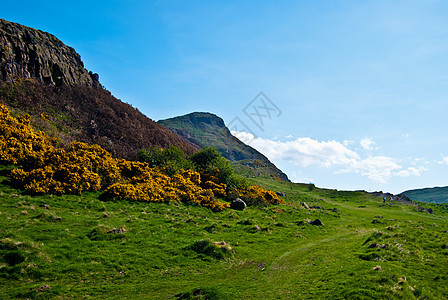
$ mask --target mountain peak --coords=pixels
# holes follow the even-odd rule
[[[0,44],[2,45],[0,49],[0,79],[4,81],[13,81],[18,77],[24,79],[29,79],[34,78],[43,83],[57,86],[66,85],[99,86],[98,75],[86,70],[79,54],[72,48],[66,45],[52,34],[15,23],[0,19]]]
[[[183,137],[199,148],[212,146],[216,148],[225,158],[229,160],[238,168],[243,168],[246,170],[251,169],[251,175],[257,175],[263,173],[276,178],[281,178],[282,180],[289,181],[288,177],[272,163],[262,154],[255,149],[245,144],[235,137],[234,137],[226,126],[223,119],[214,114],[205,112],[196,112],[185,115],[158,121],[159,123],[168,128],[175,133]]]
[[[215,127],[224,128],[225,126],[224,120],[220,117],[212,113],[206,112],[194,112],[186,115],[172,118],[166,120],[176,120],[189,123],[189,124],[197,126],[206,125],[214,126]]]

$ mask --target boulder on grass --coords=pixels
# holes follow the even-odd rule
[[[309,224],[314,225],[321,226],[324,224],[318,219],[314,219],[316,220],[311,221]]]
[[[239,198],[237,198],[231,202],[230,208],[237,210],[243,211],[246,207],[247,206],[245,202],[241,199]]]

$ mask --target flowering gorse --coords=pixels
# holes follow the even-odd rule
[[[67,148],[56,148],[57,140],[39,131],[35,131],[31,125],[29,115],[23,115],[16,118],[11,117],[6,106],[0,104],[0,163],[18,165],[11,172],[11,177],[14,182],[31,194],[79,194],[83,191],[92,191],[103,190],[106,196],[112,198],[152,202],[160,202],[179,201],[188,204],[204,206],[216,211],[222,210],[229,207],[229,203],[217,200],[228,196],[226,184],[219,182],[218,176],[204,175],[203,181],[200,173],[191,169],[182,169],[169,176],[163,167],[152,167],[146,162],[140,162],[117,159],[98,145],[92,145],[80,142],[74,142]],[[281,203],[281,199],[274,193],[257,186],[250,186],[238,190],[239,195],[251,204],[276,204]]]

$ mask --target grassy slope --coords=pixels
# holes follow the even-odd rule
[[[403,193],[412,200],[432,203],[448,203],[448,187],[436,187],[432,188],[427,188],[407,191]]]
[[[143,299],[174,299],[181,294],[212,299],[231,299],[370,298],[421,298],[438,299],[448,297],[447,246],[448,242],[446,206],[432,206],[436,214],[418,213],[414,207],[396,203],[383,205],[382,200],[360,192],[342,192],[318,189],[313,186],[257,179],[256,182],[288,194],[285,198],[291,205],[251,208],[242,212],[231,210],[213,213],[204,208],[170,204],[153,204],[130,202],[101,202],[97,193],[87,193],[80,196],[27,196],[9,186],[4,167],[0,175],[0,250],[3,260],[0,264],[0,298],[5,299],[17,297],[42,298],[60,298]],[[188,247],[201,239],[224,241],[232,246],[232,252],[225,252],[226,259],[219,260],[208,255],[195,253]],[[126,228],[126,233],[108,234],[103,232],[115,228]],[[302,221],[321,219],[325,226],[314,226]],[[301,202],[322,207],[306,211]],[[381,271],[372,269],[381,265]],[[49,209],[39,206],[49,204]],[[378,246],[369,248],[374,242]]]

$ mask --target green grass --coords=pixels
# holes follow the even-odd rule
[[[86,193],[79,196],[29,196],[11,187],[6,176],[9,168],[1,167],[0,172],[0,298],[63,299],[72,298],[125,299],[365,299],[377,298],[416,299],[439,299],[448,297],[448,240],[447,207],[434,205],[434,214],[419,213],[415,207],[396,203],[384,205],[380,199],[362,192],[348,192],[320,189],[310,185],[255,179],[251,180],[273,190],[286,193],[285,199],[290,205],[251,207],[244,211],[226,210],[216,214],[202,207],[173,204],[144,203],[123,201],[105,202],[99,200],[100,193]],[[307,221],[320,219],[324,226],[312,226]],[[303,202],[315,207],[309,211],[302,206]],[[225,241],[225,246],[213,243]]]

